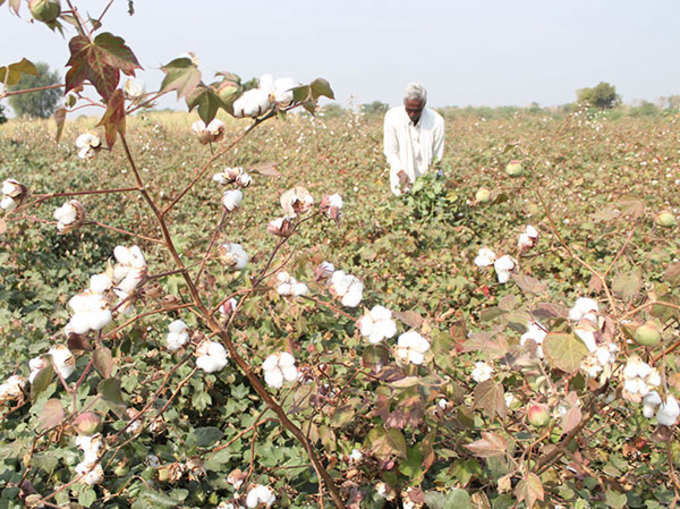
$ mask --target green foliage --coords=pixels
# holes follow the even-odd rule
[[[612,85],[606,82],[600,82],[595,87],[579,89],[577,92],[577,99],[579,103],[587,104],[602,109],[611,109],[621,103],[621,97],[617,95],[615,86]]]
[[[62,93],[61,89],[55,88],[24,94],[14,95],[9,98],[9,103],[17,116],[22,116],[42,118],[47,118],[51,116],[55,110]],[[9,87],[9,91],[14,91],[47,86],[59,83],[60,79],[59,74],[55,71],[50,71],[49,66],[45,63],[40,62],[35,65],[38,71],[37,77],[31,74],[22,74],[20,79],[16,85]]]
[[[361,105],[360,110],[363,114],[368,115],[383,115],[387,112],[389,108],[389,104],[379,101],[372,101],[374,102],[363,104]]]

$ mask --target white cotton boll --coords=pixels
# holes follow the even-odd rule
[[[2,184],[2,194],[10,197],[18,195],[23,192],[22,186],[16,180],[12,179],[5,179]]]
[[[644,416],[645,417],[650,419],[655,416],[656,410],[656,406],[654,405],[643,404],[643,407],[642,412]]]
[[[612,354],[607,348],[603,347],[599,347],[595,349],[595,356],[599,364],[604,367],[610,363],[612,359]]]
[[[97,463],[93,468],[91,463],[86,464],[84,462],[79,464],[76,468],[77,473],[81,474],[85,474],[83,480],[87,485],[92,486],[101,483],[104,479],[104,475],[103,470],[101,464]]]
[[[396,356],[405,361],[418,365],[424,363],[424,354],[430,349],[430,343],[416,331],[411,330],[399,336],[397,344]]]
[[[661,378],[659,373],[657,369],[656,368],[652,368],[649,374],[648,374],[646,378],[646,382],[648,385],[658,387],[661,383]]]
[[[75,206],[70,202],[66,202],[61,206],[54,210],[53,216],[56,220],[65,225],[72,223],[76,220],[78,212]]]
[[[223,195],[222,199],[222,203],[226,210],[230,212],[238,208],[243,198],[243,193],[239,189],[226,191]]]
[[[264,504],[268,508],[272,506],[276,500],[276,498],[274,494],[268,487],[258,484],[249,491],[246,500],[246,506],[249,508],[253,508],[257,507],[261,504]]]
[[[528,322],[527,327],[527,331],[520,338],[520,345],[524,346],[527,340],[532,340],[537,344],[536,354],[538,358],[543,358],[543,351],[540,346],[544,340],[547,335],[547,333],[538,323],[534,322]]]
[[[57,370],[66,381],[69,378],[75,370],[75,359],[69,349],[64,345],[56,345],[48,350],[48,355],[51,355],[55,366]]]
[[[291,382],[297,380],[298,376],[298,372],[296,366],[289,366],[285,367],[281,367],[281,371],[286,381]]]
[[[17,205],[16,201],[12,198],[8,196],[4,196],[0,202],[0,206],[3,210],[10,211],[14,210],[17,206]]]
[[[392,318],[392,314],[390,310],[380,305],[376,305],[358,321],[361,334],[368,339],[369,343],[376,344],[385,339],[393,337],[396,333],[396,324]]]
[[[29,360],[29,364],[30,374],[28,379],[30,383],[34,383],[33,382],[35,378],[41,370],[45,368],[49,365],[49,361],[42,356],[36,357]]]
[[[278,358],[277,354],[271,354],[263,361],[262,368],[265,371],[269,371],[275,369],[278,364]]]
[[[580,338],[590,352],[594,352],[597,347],[596,338],[595,340],[594,331],[586,329],[576,328],[578,329],[574,329],[574,333]]]
[[[129,264],[132,268],[137,269],[141,269],[147,266],[146,260],[141,250],[137,245],[133,245],[129,250],[130,258]]]
[[[227,300],[227,301],[220,305],[219,310],[220,313],[224,315],[231,315],[236,308],[238,304],[238,302],[235,298],[231,298]]]
[[[245,173],[241,173],[236,179],[236,184],[241,187],[245,188],[250,186],[252,182],[252,178],[249,174]]]
[[[215,357],[222,358],[226,359],[227,353],[223,345],[217,342],[209,341],[208,344],[208,355]]]
[[[536,228],[531,225],[527,225],[525,232],[528,237],[534,239],[538,238],[538,232]]]
[[[219,172],[221,173],[214,174],[212,178],[213,181],[221,185],[225,185],[225,184],[229,183],[229,181],[224,174],[225,173]]]
[[[359,305],[362,299],[363,285],[359,280],[355,280],[357,281],[352,285],[348,291],[342,298],[341,302],[343,306],[350,307],[355,307]]]
[[[656,391],[651,391],[644,397],[643,402],[643,404],[655,407],[662,404],[662,400],[658,392]]]
[[[210,132],[211,135],[215,136],[219,134],[220,132],[224,130],[224,123],[220,120],[216,118],[215,118],[206,126],[206,130]]]
[[[596,301],[590,298],[579,297],[569,312],[569,319],[575,321],[579,321],[583,319],[587,319],[591,321],[596,321],[596,315],[598,312],[598,305]]]
[[[308,288],[304,283],[296,282],[292,287],[291,291],[292,295],[297,297],[298,296],[306,295],[308,292]]]
[[[124,246],[120,245],[114,248],[113,254],[116,261],[121,264],[126,265],[130,264],[131,256],[130,249]]]
[[[667,426],[671,426],[675,425],[680,414],[680,407],[676,399],[672,395],[668,395],[665,403],[662,403],[659,407],[657,411],[656,417],[659,424]]]
[[[247,266],[249,259],[248,255],[240,244],[234,243],[225,243],[218,248],[220,258],[225,265],[230,268],[236,270],[242,270]]]
[[[331,277],[331,285],[334,291],[339,295],[344,295],[348,291],[351,281],[348,276],[344,271],[338,270],[333,273]]]
[[[89,319],[86,315],[86,313],[75,313],[71,318],[65,327],[64,331],[67,335],[71,333],[81,335],[86,334],[89,330]]]
[[[513,258],[509,255],[505,255],[494,261],[494,267],[498,273],[498,271],[510,271],[514,268],[516,264]]]
[[[81,159],[90,159],[90,158],[94,157],[95,152],[94,151],[91,147],[85,147],[81,148],[78,152],[78,157]]]
[[[186,344],[189,340],[189,334],[186,332],[169,332],[166,337],[166,345],[168,350],[172,352],[176,351]]]
[[[26,385],[26,379],[19,375],[10,375],[4,383],[0,384],[0,402],[18,398],[23,395],[23,390]]]
[[[341,195],[337,193],[334,194],[329,196],[328,197],[328,202],[330,206],[334,208],[341,209],[343,206],[343,201]]]
[[[493,368],[484,362],[476,362],[473,370],[471,374],[472,377],[475,382],[480,383],[490,379],[493,372]]]
[[[88,312],[89,322],[89,326],[91,330],[97,331],[102,329],[112,321],[112,312],[108,309],[99,310]]]
[[[219,371],[225,367],[228,362],[226,357],[202,356],[197,358],[196,363],[197,367],[208,373],[211,373]]]
[[[518,247],[521,249],[527,249],[532,247],[533,245],[533,240],[525,233],[523,233],[519,235],[518,242]]]
[[[478,254],[474,261],[475,264],[479,267],[483,267],[488,266],[494,263],[496,257],[495,253],[491,250],[487,248],[481,248],[478,252]]]
[[[75,142],[76,147],[82,149],[98,148],[102,143],[100,139],[97,135],[87,132],[78,136]]]
[[[113,283],[111,279],[108,274],[104,273],[100,273],[90,277],[90,290],[95,293],[102,294],[112,287]]]
[[[281,367],[289,367],[294,365],[295,363],[295,359],[293,355],[288,352],[281,352],[278,356],[278,365]]]
[[[129,99],[136,99],[140,97],[144,94],[145,90],[145,84],[140,80],[129,78],[125,81],[124,89],[125,93]]]
[[[198,120],[193,123],[192,124],[191,128],[194,133],[198,135],[200,135],[205,129],[206,131],[206,125],[202,120]]]
[[[181,319],[177,319],[168,324],[168,328],[169,332],[178,333],[185,332],[188,328],[187,324],[182,320]]]
[[[292,78],[277,78],[273,84],[275,102],[285,105],[290,104],[293,100],[293,93],[292,89],[298,87],[300,83]]]
[[[238,118],[247,117],[257,117],[269,110],[271,106],[269,93],[260,89],[252,89],[243,93],[233,104],[234,116]]]
[[[264,377],[265,381],[269,386],[277,389],[282,387],[283,383],[283,373],[278,369],[274,369],[272,370],[264,372]]]

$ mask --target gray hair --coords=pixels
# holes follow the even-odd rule
[[[424,105],[427,101],[427,92],[425,88],[420,84],[416,82],[412,82],[407,85],[404,92],[404,100],[419,100]]]

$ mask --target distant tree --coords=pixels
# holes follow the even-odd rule
[[[634,107],[630,111],[630,116],[653,116],[659,114],[659,109],[656,105],[651,102],[647,101],[642,101],[639,106]]]
[[[3,124],[8,121],[4,113],[4,106],[0,104],[0,124]]]
[[[661,97],[657,99],[657,106],[662,109],[680,109],[680,95],[672,95],[667,97]]]
[[[578,102],[587,104],[602,109],[610,109],[620,104],[621,100],[620,96],[617,94],[615,86],[605,82],[601,82],[593,88],[585,88],[577,90],[577,94]]]
[[[333,118],[337,117],[342,116],[346,113],[346,110],[336,103],[330,103],[319,109],[319,115],[328,118]]]
[[[9,98],[10,105],[17,116],[23,116],[45,118],[50,117],[56,109],[58,101],[62,97],[63,93],[61,89],[55,88],[31,93],[14,95]],[[49,66],[45,63],[40,62],[36,64],[38,71],[38,75],[22,74],[21,78],[18,84],[10,88],[11,91],[47,86],[59,83],[60,79],[59,74],[55,71],[50,71]]]
[[[389,108],[389,105],[380,101],[373,101],[372,103],[362,104],[361,107],[361,112],[366,115],[382,114],[386,113]]]

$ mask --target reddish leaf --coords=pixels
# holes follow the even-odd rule
[[[108,102],[105,114],[97,125],[105,127],[105,133],[108,147],[112,148],[116,140],[116,134],[125,135],[125,118],[124,97],[121,89],[116,89]]]
[[[574,406],[566,412],[562,418],[562,433],[568,433],[574,429],[581,422],[582,418],[582,412],[578,406]]]
[[[496,414],[502,419],[506,417],[507,413],[507,409],[504,397],[504,393],[502,385],[494,382],[493,380],[486,380],[475,387],[473,394],[476,408],[482,408],[490,419],[493,420]]]
[[[476,456],[484,458],[500,456],[504,456],[507,449],[506,441],[498,434],[487,432],[481,432],[482,438],[464,446]]]
[[[547,285],[537,279],[532,277],[525,274],[515,274],[511,276],[513,279],[525,294],[530,293],[537,294],[541,294],[547,289]]]
[[[418,329],[423,323],[423,319],[421,315],[414,311],[406,311],[402,312],[393,312],[393,315],[405,324],[414,329]]]
[[[112,372],[113,362],[111,351],[106,347],[102,346],[98,346],[95,350],[93,354],[93,360],[94,366],[101,376],[105,379],[110,377]]]
[[[527,478],[519,482],[514,492],[514,493],[517,498],[518,502],[525,501],[527,508],[531,509],[537,500],[544,501],[544,492],[542,483],[539,477],[533,473],[528,473]]]
[[[58,399],[49,399],[44,404],[39,417],[41,427],[46,430],[54,427],[60,423],[64,416],[64,410],[61,401]]]
[[[130,48],[124,44],[124,40],[109,33],[102,33],[92,41],[83,36],[75,36],[69,43],[71,56],[66,65],[71,67],[66,75],[66,93],[80,85],[87,79],[93,84],[100,95],[107,101],[118,85],[121,72],[134,77],[135,69],[142,69]]]

